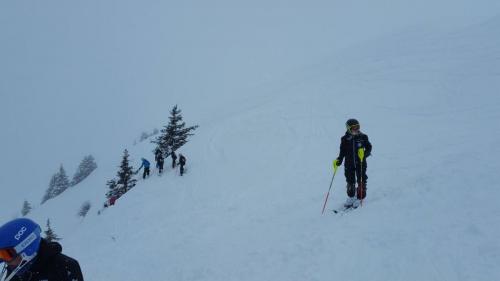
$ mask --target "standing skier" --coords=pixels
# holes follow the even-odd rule
[[[160,148],[159,147],[155,150],[154,155],[155,153],[155,160],[157,163],[156,167],[159,168],[158,161],[159,156],[162,155],[162,152]]]
[[[163,170],[164,164],[164,160],[163,153],[158,147],[157,150],[155,152],[155,156],[156,166],[159,170],[160,175],[161,174]]]
[[[346,133],[341,139],[340,150],[339,155],[333,164],[340,167],[345,157],[345,174],[347,185],[347,191],[348,199],[344,205],[346,208],[351,207],[358,207],[361,200],[365,198],[367,188],[366,186],[368,177],[366,173],[367,164],[366,159],[371,154],[372,146],[369,141],[368,136],[360,131],[360,123],[355,119],[349,119],[346,123]],[[361,155],[364,155],[362,162],[359,156],[361,151]],[[356,182],[358,186],[356,190],[355,186]]]
[[[4,263],[3,269],[0,273],[0,280],[9,281],[40,281],[44,280],[53,281],[83,281],[82,273],[78,262],[74,259],[62,254],[62,248],[60,244],[56,242],[49,242],[41,237],[41,229],[39,225],[29,219],[23,218],[19,218],[11,221],[0,227],[0,263]]]
[[[164,166],[164,158],[162,154],[161,154],[158,156],[157,163],[160,175],[162,173]]]
[[[142,163],[138,170],[136,171],[138,172],[144,167],[143,175],[143,179],[145,179],[147,175],[148,177],[150,173],[150,162],[144,158],[141,158]]]
[[[186,163],[186,157],[185,159],[184,155],[180,154],[179,162],[180,166],[180,175],[182,176],[184,172],[184,167]]]
[[[174,169],[176,164],[177,156],[174,151],[171,152],[172,164],[172,169]]]

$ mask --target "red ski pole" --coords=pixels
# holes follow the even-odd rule
[[[329,188],[328,192],[327,192],[324,204],[322,210],[322,214],[323,214],[327,203],[328,197],[329,199],[329,194],[332,187],[333,181],[338,167],[336,158],[333,162],[334,173],[333,174]]]

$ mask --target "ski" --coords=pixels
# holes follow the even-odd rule
[[[355,209],[357,209],[357,207],[351,206],[345,207],[347,206],[344,206],[338,209],[333,209],[332,211],[336,214],[344,214],[349,212]]]

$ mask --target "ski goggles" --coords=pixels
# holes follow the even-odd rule
[[[349,126],[349,130],[352,131],[358,131],[360,129],[360,125],[358,124],[354,124],[356,125]]]
[[[0,261],[5,262],[9,262],[15,259],[18,255],[15,249],[13,248],[7,248],[5,249],[0,249]]]

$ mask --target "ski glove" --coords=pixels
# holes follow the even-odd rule
[[[341,166],[342,162],[342,160],[341,160],[337,158],[337,159],[334,160],[334,166]]]

